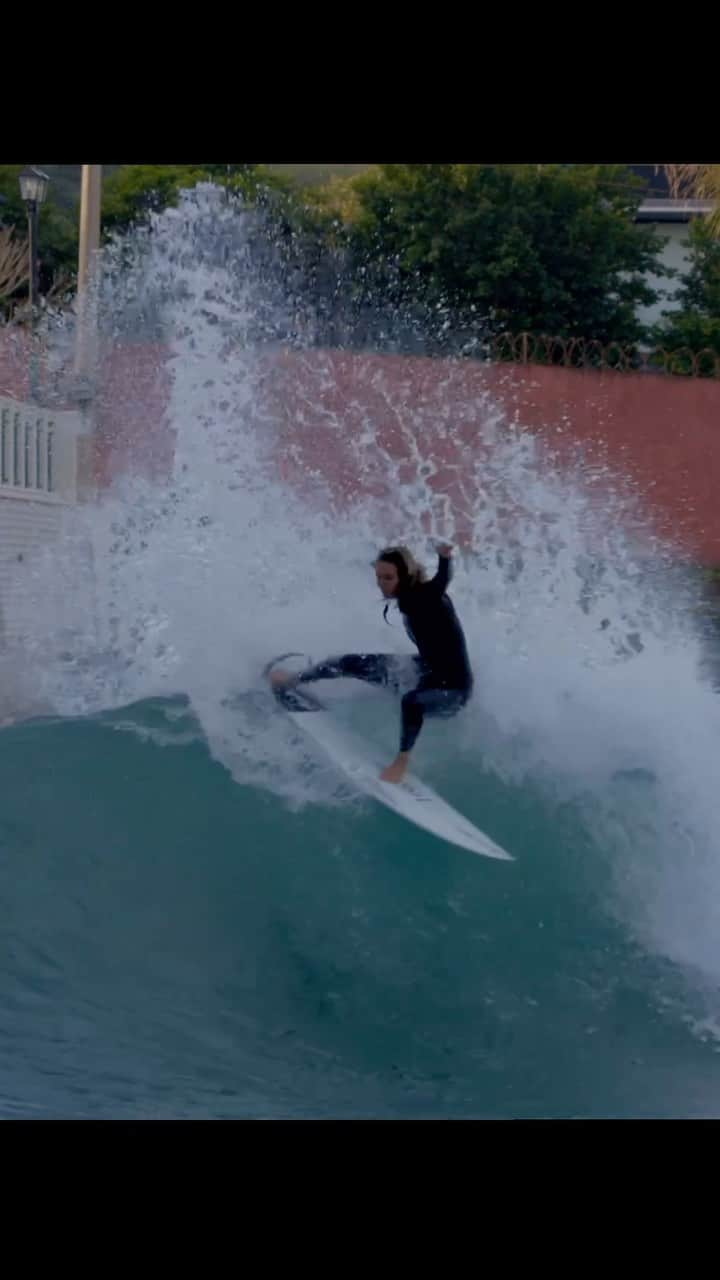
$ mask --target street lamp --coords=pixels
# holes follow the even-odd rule
[[[32,316],[38,297],[38,230],[39,208],[45,199],[50,178],[39,169],[29,166],[20,173],[19,180],[21,196],[27,207],[28,221],[29,260],[29,302]]]

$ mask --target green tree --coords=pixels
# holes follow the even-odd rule
[[[104,231],[108,233],[126,230],[131,226],[146,219],[150,213],[158,212],[177,203],[181,190],[191,189],[200,182],[212,181],[244,194],[251,200],[261,199],[263,193],[270,190],[286,191],[288,183],[256,163],[237,165],[124,165],[104,183],[102,218]]]
[[[220,181],[224,181],[249,176],[261,169],[264,171],[264,167],[257,164],[226,165],[222,164],[188,166]]]
[[[642,196],[638,184],[624,165],[506,165],[380,165],[351,182],[358,200],[345,234],[357,267],[368,270],[369,287],[395,290],[397,297],[419,301],[429,310],[446,310],[453,321],[463,323],[476,316],[489,330],[538,331],[554,335],[630,343],[644,334],[635,314],[639,305],[653,303],[657,295],[645,278],[648,272],[663,273],[659,260],[661,242],[654,232],[635,225],[634,216]]]
[[[194,187],[205,176],[199,166],[179,165],[124,165],[103,184],[102,225],[104,233],[126,230],[135,223],[143,220],[150,214],[175,204],[182,189]]]
[[[698,218],[692,225],[690,233],[688,270],[682,277],[682,286],[675,298],[676,309],[664,312],[662,321],[656,328],[654,336],[658,344],[670,350],[688,348],[695,353],[707,349],[720,356],[720,242],[713,226],[704,219]]]

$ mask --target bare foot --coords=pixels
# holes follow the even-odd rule
[[[271,685],[275,688],[288,687],[297,683],[297,676],[281,669],[271,671],[269,677]]]
[[[380,776],[381,781],[397,784],[401,783],[404,779],[407,772],[409,763],[408,759],[399,756],[393,763],[383,770]]]

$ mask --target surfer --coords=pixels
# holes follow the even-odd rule
[[[381,551],[374,565],[378,585],[386,603],[384,613],[385,619],[391,602],[396,602],[408,635],[419,651],[412,659],[415,686],[402,696],[400,748],[396,759],[379,775],[384,782],[402,783],[409,766],[410,755],[426,716],[452,716],[464,706],[472,693],[473,679],[462,627],[446,590],[452,575],[452,545],[442,543],[438,547],[438,569],[430,581],[409,550],[403,546],[388,547]],[[271,672],[270,679],[274,687],[286,687],[324,679],[351,677],[398,691],[405,663],[394,654],[346,654],[328,658],[297,675],[280,670]]]

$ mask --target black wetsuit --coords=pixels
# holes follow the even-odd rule
[[[409,752],[415,743],[426,715],[452,716],[464,706],[472,692],[473,678],[462,628],[452,603],[446,593],[452,570],[450,558],[439,557],[438,571],[433,579],[408,588],[396,598],[407,633],[418,649],[420,655],[411,659],[417,684],[402,697],[402,725],[400,751]],[[299,678],[300,683],[346,676],[397,689],[402,682],[404,662],[395,655],[379,654],[348,654],[326,660],[304,671]]]

